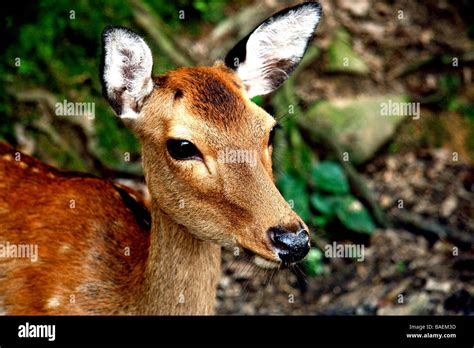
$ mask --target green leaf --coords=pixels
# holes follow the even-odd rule
[[[337,194],[347,194],[349,191],[349,185],[346,177],[340,165],[334,162],[325,161],[317,164],[312,168],[312,177],[314,181],[316,188],[323,191],[330,193]]]
[[[375,229],[375,225],[370,215],[364,206],[357,200],[350,196],[345,198],[344,202],[337,207],[336,214],[338,218],[344,226],[351,230],[361,233],[372,234]]]
[[[405,272],[407,268],[407,266],[405,262],[406,261],[400,260],[399,259],[396,263],[396,270],[401,273]]]
[[[323,261],[322,263],[323,256],[322,252],[318,249],[314,248],[311,248],[308,254],[303,261],[303,264],[305,268],[306,272],[309,276],[315,276],[323,274],[324,272]]]
[[[308,221],[311,215],[309,208],[309,197],[307,188],[307,184],[304,178],[298,177],[285,173],[277,179],[277,185],[285,199],[286,199],[295,211],[303,220]]]
[[[325,216],[313,216],[311,220],[311,224],[315,226],[324,227],[328,222],[328,218]]]
[[[323,214],[330,217],[334,215],[337,207],[341,202],[343,198],[335,196],[328,196],[317,193],[313,193],[310,198],[310,201],[313,207]]]

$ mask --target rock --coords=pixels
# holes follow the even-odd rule
[[[392,196],[386,194],[382,194],[380,197],[380,205],[384,208],[386,208],[392,205],[393,204],[393,200]]]
[[[383,307],[378,309],[377,314],[380,315],[428,315],[434,308],[434,306],[430,304],[430,299],[428,295],[424,292],[408,296],[408,303],[405,305],[402,304]]]
[[[395,302],[399,294],[403,294],[411,282],[411,279],[407,279],[403,280],[392,289],[385,295],[385,299],[389,300],[387,301]]]
[[[370,2],[367,0],[339,0],[338,3],[340,8],[348,11],[355,16],[360,17],[366,16],[369,10],[370,6]]]
[[[433,246],[433,250],[438,253],[443,254],[447,254],[452,255],[453,249],[453,244],[443,240],[438,240]]]
[[[452,285],[453,284],[447,281],[439,281],[433,278],[429,278],[426,283],[425,288],[426,290],[431,291],[438,291],[442,292],[447,293],[451,290]]]
[[[225,289],[227,289],[229,286],[231,282],[231,278],[228,276],[222,275],[224,276],[221,276],[219,283],[220,288]]]
[[[365,31],[366,33],[372,37],[377,40],[382,40],[385,36],[387,27],[379,23],[370,22],[366,22],[361,24],[361,29]]]
[[[338,72],[358,74],[364,75],[369,73],[369,69],[365,61],[353,50],[350,34],[344,28],[340,28],[335,30],[330,44],[328,48],[328,61],[326,67],[326,71],[331,72]]]
[[[244,303],[241,308],[242,313],[245,315],[255,315],[256,310],[252,303]]]
[[[359,97],[358,99],[348,98],[340,98],[319,102],[315,104],[308,110],[307,117],[300,121],[310,130],[318,127],[321,129],[326,129],[337,137],[344,150],[348,151],[351,161],[356,164],[361,163],[371,158],[379,148],[387,142],[394,134],[397,127],[405,117],[401,116],[383,116],[381,112],[383,103],[402,103],[406,101],[405,97],[401,95],[384,95],[382,96],[373,96]]]
[[[388,157],[386,160],[386,165],[388,169],[392,171],[397,169],[397,164],[398,164],[397,160],[393,157]]]
[[[458,205],[458,200],[456,196],[452,195],[450,195],[442,204],[440,209],[440,213],[442,217],[447,217],[451,215],[454,212]]]

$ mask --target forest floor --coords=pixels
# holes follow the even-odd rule
[[[365,241],[365,258],[363,262],[352,259],[324,258],[324,275],[315,277],[297,276],[300,272],[287,269],[272,273],[258,269],[245,260],[236,259],[231,251],[225,251],[222,263],[223,272],[218,289],[217,313],[221,314],[352,315],[421,315],[444,314],[474,314],[474,253],[463,240],[471,238],[467,231],[473,231],[474,204],[473,200],[474,172],[469,166],[452,160],[452,153],[444,149],[437,149],[384,155],[366,166],[363,173],[389,217],[396,221],[402,220],[409,228],[400,227],[400,223],[395,223],[396,227],[379,230]],[[406,223],[407,219],[399,218],[405,215],[422,217],[424,223],[414,226]],[[403,210],[395,202],[403,199]],[[318,245],[333,242],[328,240]]]
[[[225,251],[223,256],[221,281],[218,290],[217,312],[221,314],[356,315],[399,315],[474,314],[474,178],[471,125],[455,106],[473,99],[471,44],[466,35],[468,23],[472,23],[472,11],[468,2],[450,3],[443,1],[414,2],[406,0],[396,0],[391,3],[347,0],[323,1],[325,23],[318,29],[317,44],[324,51],[331,50],[332,37],[342,25],[352,36],[352,48],[367,64],[369,69],[365,72],[335,74],[327,69],[329,56],[308,68],[297,87],[296,93],[308,105],[317,99],[334,100],[343,97],[355,98],[366,95],[407,94],[412,100],[421,102],[423,116],[417,121],[400,124],[387,146],[381,149],[365,164],[358,169],[391,222],[389,228],[378,230],[371,236],[346,235],[336,226],[328,226],[325,231],[316,231],[314,243],[321,249],[331,242],[364,244],[364,262],[343,258],[324,258],[324,274],[316,277],[305,277],[300,270],[263,271]],[[453,64],[457,56],[462,64]]]

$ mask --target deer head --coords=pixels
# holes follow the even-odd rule
[[[270,93],[283,83],[301,60],[320,18],[321,9],[319,3],[305,3],[280,12],[264,21],[230,51],[223,62],[219,61],[213,67],[196,67],[180,68],[152,78],[152,54],[145,41],[136,34],[124,28],[110,27],[103,32],[103,59],[102,78],[104,93],[114,110],[139,137],[142,145],[142,156],[145,175],[155,210],[183,226],[196,238],[233,246],[237,245],[269,261],[277,263],[293,263],[303,258],[309,250],[308,228],[290,207],[274,185],[272,173],[272,141],[276,123],[274,118],[250,100],[254,96]]]

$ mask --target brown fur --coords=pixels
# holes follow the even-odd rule
[[[265,258],[276,261],[277,257],[267,236],[268,229],[274,226],[289,226],[298,224],[300,220],[285,201],[274,185],[272,176],[271,149],[267,147],[269,131],[275,122],[273,118],[246,98],[237,77],[221,65],[208,68],[181,68],[154,79],[156,87],[144,102],[139,120],[126,121],[140,138],[145,176],[152,200],[152,219],[150,232],[146,211],[138,194],[94,177],[61,172],[25,155],[17,163],[14,159],[15,150],[0,144],[0,243],[39,244],[39,259],[35,264],[26,259],[0,259],[0,311],[9,314],[212,314],[220,271],[220,244],[242,246]],[[185,139],[193,142],[203,154],[205,161],[174,161],[166,151],[166,139]],[[238,163],[219,163],[219,152],[228,148],[256,151],[255,167]],[[71,198],[75,200],[76,208],[69,208]],[[130,247],[130,256],[125,255],[125,247]]]
[[[0,244],[37,244],[39,257],[37,263],[23,258],[0,258],[0,311],[9,314],[63,314],[126,313],[135,304],[119,294],[136,291],[144,271],[149,247],[149,218],[145,212],[138,213],[144,202],[136,201],[110,182],[89,176],[62,172],[23,154],[20,161],[14,161],[19,152],[0,142],[0,219],[1,223]],[[48,305],[48,300],[59,302],[59,306]],[[125,255],[125,247],[130,247],[130,256]],[[71,200],[75,200],[75,208],[70,208]],[[128,196],[126,201],[122,196]]]
[[[240,87],[231,71],[224,66],[219,64],[214,67],[182,68],[172,71],[155,79],[155,82],[158,87],[171,91],[180,97],[178,99],[184,98],[189,112],[211,122],[214,126],[225,128],[230,124],[235,125],[239,125],[240,116],[245,112],[244,103],[244,98],[239,91]]]

